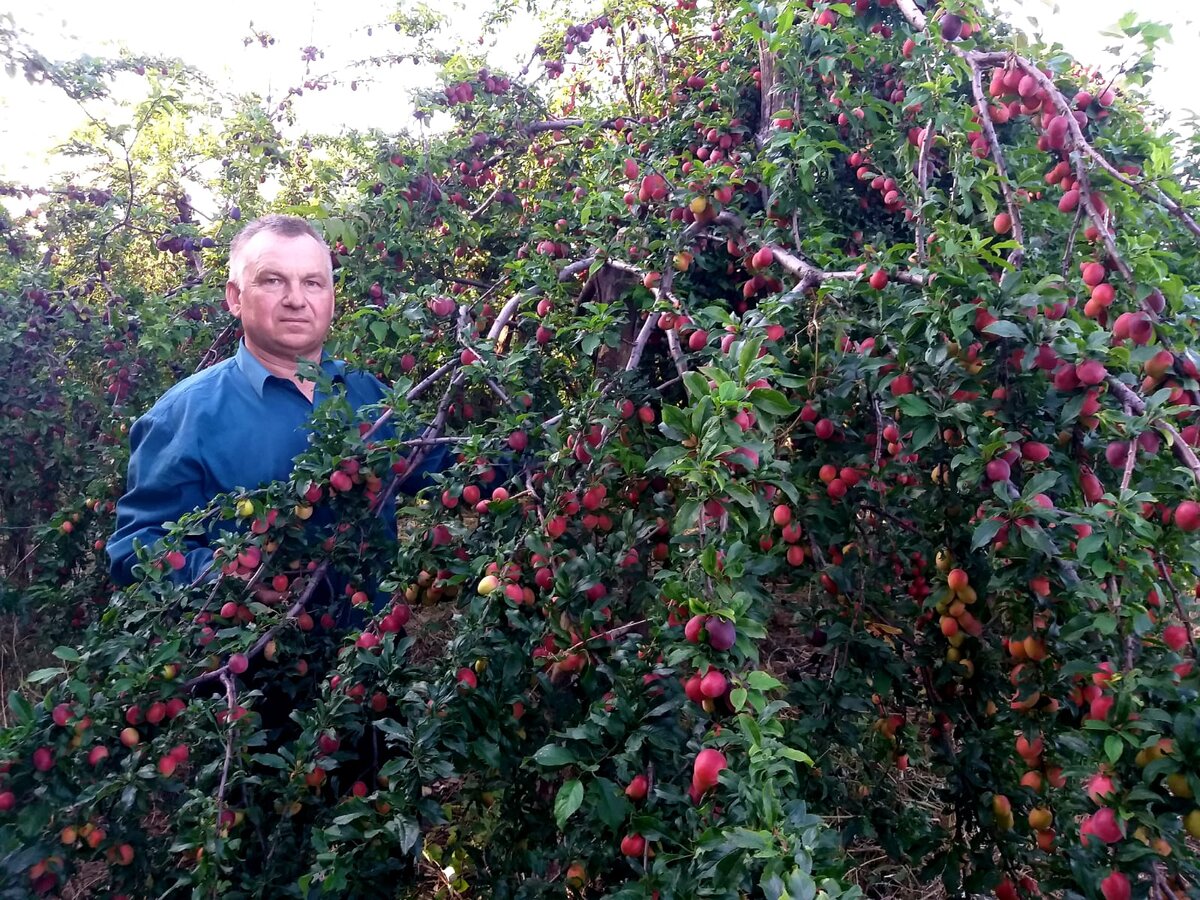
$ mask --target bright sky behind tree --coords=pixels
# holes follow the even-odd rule
[[[255,92],[276,100],[291,86],[304,82],[306,67],[301,48],[315,47],[325,55],[312,63],[312,75],[335,71],[347,80],[359,76],[364,81],[355,92],[346,84],[324,91],[308,91],[294,102],[299,126],[311,132],[336,132],[346,128],[396,130],[412,123],[406,89],[430,83],[436,74],[431,66],[416,67],[410,63],[355,73],[345,68],[354,60],[403,49],[402,38],[384,21],[392,8],[387,3],[305,0],[210,0],[202,8],[165,5],[155,0],[122,0],[117,4],[80,0],[44,0],[14,13],[17,26],[31,33],[34,46],[53,59],[116,53],[121,48],[179,58],[205,72],[232,93]],[[1105,49],[1120,43],[1101,34],[1132,8],[1143,19],[1171,25],[1174,43],[1160,47],[1157,57],[1162,68],[1149,88],[1154,101],[1167,110],[1178,127],[1197,108],[1191,78],[1200,57],[1200,4],[1185,0],[997,0],[1016,26],[1061,43],[1080,60],[1110,74],[1131,54],[1109,55]],[[12,80],[0,75],[0,178],[36,184],[45,180],[53,148],[84,120],[80,108],[50,87],[29,85],[19,76]],[[493,46],[497,62],[522,63],[533,45],[529,16],[522,15]],[[433,8],[447,11],[468,36],[472,36],[490,0],[440,0]],[[267,32],[276,42],[265,49],[252,35]]]

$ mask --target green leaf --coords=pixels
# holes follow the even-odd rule
[[[748,697],[748,691],[744,688],[739,687],[731,690],[729,698],[731,705],[735,711],[740,710],[745,704]]]
[[[939,427],[937,421],[932,419],[920,423],[920,424],[914,431],[910,446],[911,452],[916,452],[922,449],[929,444],[938,433]]]
[[[710,394],[708,379],[698,372],[694,371],[689,371],[683,377],[683,382],[688,393],[695,401]]]
[[[17,718],[18,722],[30,722],[33,718],[33,708],[29,701],[19,692],[15,690],[9,692],[8,701],[9,707]]]
[[[1048,557],[1055,558],[1059,555],[1057,546],[1047,532],[1040,527],[1023,527],[1018,529],[1022,542],[1028,547],[1038,551]]]
[[[65,669],[58,667],[51,667],[38,669],[31,672],[26,676],[26,682],[33,685],[41,684],[65,673]]]
[[[738,370],[740,375],[745,376],[751,365],[757,357],[761,342],[759,338],[743,340],[738,357]]]
[[[769,846],[770,838],[769,833],[752,831],[745,828],[736,828],[724,836],[727,844],[740,849],[759,851],[764,850]]]
[[[73,648],[66,646],[59,646],[53,651],[53,655],[57,658],[66,662],[76,662],[80,661],[81,657],[78,651]]]
[[[563,784],[558,791],[554,804],[554,813],[557,825],[560,830],[564,828],[567,820],[581,807],[584,795],[583,783],[578,779],[571,779]]]
[[[289,768],[289,764],[279,755],[270,753],[261,753],[252,755],[253,762],[273,769],[284,770]]]
[[[806,765],[813,765],[814,761],[808,754],[800,750],[785,746],[780,749],[780,754],[788,758]]]
[[[730,498],[742,506],[751,509],[755,508],[756,502],[756,496],[747,488],[736,482],[731,482],[726,486],[726,490]]]
[[[594,815],[609,828],[614,830],[620,826],[628,816],[630,805],[620,788],[614,782],[604,778],[596,778],[589,783],[586,790],[586,797],[588,804],[588,813]]]
[[[534,754],[533,760],[540,765],[551,768],[567,765],[577,761],[576,755],[569,749],[560,745],[545,745]]]
[[[934,410],[925,400],[914,394],[905,394],[899,398],[897,404],[902,411],[907,415],[915,417],[930,417],[934,415]]]
[[[1124,743],[1118,735],[1114,734],[1110,734],[1105,738],[1104,745],[1104,751],[1110,762],[1116,764],[1122,754]]]
[[[687,448],[677,445],[667,445],[656,451],[646,463],[646,470],[667,470],[672,464],[685,457],[688,452]]]
[[[689,420],[682,410],[671,404],[664,404],[661,411],[662,419],[662,424],[678,430],[686,434],[689,426]]]
[[[1096,552],[1104,546],[1106,538],[1103,534],[1098,533],[1094,533],[1082,539],[1077,543],[1076,550],[1076,555],[1078,559],[1082,560]]]
[[[1056,484],[1060,477],[1059,473],[1052,471],[1046,471],[1037,474],[1024,486],[1023,495],[1026,498],[1030,498],[1038,494],[1044,493]]]
[[[973,536],[971,546],[973,550],[978,549],[991,541],[1001,529],[1005,523],[1001,519],[989,518],[980,523],[976,528]]]
[[[756,388],[750,392],[750,399],[756,408],[772,415],[781,416],[789,416],[795,412],[796,407],[788,401],[783,393],[777,390],[765,388]]]
[[[750,687],[759,691],[768,691],[784,686],[781,682],[768,673],[763,671],[756,670],[749,673],[746,680]]]
[[[1015,323],[1010,321],[1001,319],[990,324],[983,329],[984,333],[990,334],[1005,338],[1023,339],[1025,335],[1021,328]]]

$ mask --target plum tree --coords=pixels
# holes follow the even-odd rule
[[[425,58],[442,76],[415,111],[453,123],[445,133],[284,138],[282,117],[250,100],[224,112],[196,72],[145,57],[53,63],[6,30],[0,48],[16,70],[87,101],[107,92],[105,77],[146,80],[142,131],[80,134],[99,180],[4,191],[39,208],[4,217],[1,449],[13,467],[3,495],[5,597],[60,647],[9,699],[9,726],[0,735],[0,865],[17,894],[62,890],[87,863],[103,868],[96,892],[129,896],[170,893],[395,896],[431,865],[454,891],[494,896],[851,895],[871,873],[846,862],[863,839],[955,894],[1144,896],[1153,884],[1186,896],[1200,881],[1194,844],[1200,784],[1195,627],[1200,424],[1193,302],[1200,276],[1197,175],[1139,110],[1149,55],[1118,84],[1012,32],[973,2],[807,2],[768,7],[680,0],[673,7],[629,2],[569,23],[548,21],[526,70],[500,73],[471,42]],[[314,412],[312,441],[287,481],[218,496],[141,553],[134,586],[116,591],[103,574],[130,421],[180,376],[230,354],[239,333],[220,308],[228,241],[245,217],[274,207],[307,210],[328,237],[342,295],[330,349],[390,384],[388,402],[360,413],[335,402]],[[399,483],[439,443],[452,446],[454,464],[397,511],[398,542],[378,521]],[[208,583],[179,584],[182,553],[203,534],[218,551]],[[214,217],[196,215],[187,181],[216,170]],[[319,587],[334,574],[353,617],[327,606]],[[219,147],[188,142],[187,118],[223,136]],[[1161,31],[1131,22],[1127,32],[1152,45]],[[287,595],[279,605],[257,602],[259,583]]]

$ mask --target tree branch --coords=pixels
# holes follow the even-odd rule
[[[928,253],[926,230],[925,205],[928,200],[928,184],[930,152],[933,137],[934,123],[933,119],[929,119],[923,134],[917,165],[918,188],[921,200],[916,213],[916,248],[918,259],[922,262],[927,261]],[[797,234],[795,240],[797,248],[801,247],[799,238]]]
[[[971,84],[982,128],[991,150],[991,154],[999,176],[1000,185],[1010,219],[1013,236],[1018,246],[1009,257],[1014,268],[1021,269],[1024,257],[1024,235],[1019,206],[1008,174],[1006,161],[992,120],[988,99],[982,87],[980,66],[969,54],[966,58],[971,71]]]
[[[669,351],[677,372],[678,372],[681,378],[688,370],[686,361],[684,358],[677,331],[673,327],[666,332]]]
[[[474,209],[468,213],[466,217],[468,221],[474,221],[478,219],[496,199],[502,191],[502,187],[498,184],[492,192]]]
[[[1061,265],[1061,274],[1064,281],[1069,277],[1071,258],[1073,254],[1075,242],[1080,224],[1085,211],[1082,206],[1077,206],[1074,219],[1068,234]]]
[[[562,269],[558,274],[558,282],[565,282],[570,280],[580,273],[588,270],[592,264],[596,261],[596,256],[592,255],[580,259],[569,264]]]
[[[918,8],[913,0],[896,0],[896,5],[898,9],[913,28],[919,31],[926,31],[927,23],[927,19],[925,14]]]
[[[1174,426],[1162,419],[1156,419],[1150,424],[1165,435],[1171,443],[1174,454],[1192,473],[1198,484],[1200,484],[1200,463],[1192,449],[1182,437]],[[1106,381],[1114,396],[1135,415],[1142,415],[1145,411],[1145,402],[1136,392],[1113,375],[1108,375]],[[1131,453],[1136,451],[1131,446]]]
[[[1200,660],[1200,652],[1198,652],[1196,640],[1190,618],[1181,595],[1171,577],[1170,571],[1161,557],[1156,555],[1156,564],[1171,594],[1179,617],[1186,630],[1188,642],[1191,648],[1193,659]]]
[[[1121,256],[1108,220],[1100,212],[1095,202],[1088,173],[1080,154],[1071,154],[1080,193],[1080,200],[1103,241],[1106,251],[1129,286],[1134,289],[1135,285],[1132,272]],[[1069,103],[1051,79],[1039,68],[1023,57],[1018,56],[1014,59],[1026,73],[1035,79],[1067,122],[1069,134],[1074,147],[1080,150],[1087,144]],[[966,58],[970,61],[973,55],[967,54]]]
[[[657,312],[651,312],[643,323],[636,338],[625,368],[626,373],[635,370],[638,366],[645,349],[654,330],[658,324],[661,314]]]
[[[329,560],[325,560],[311,573],[305,589],[285,615],[281,622],[269,629],[260,637],[246,654],[248,659],[254,659],[275,636],[282,625],[294,619],[305,609],[315,593],[317,586],[324,578],[330,566]],[[230,670],[227,662],[218,668],[195,677],[186,682],[181,689],[186,693],[194,693],[196,689],[212,681],[220,679],[224,681],[230,677]]]
[[[1079,184],[1081,201],[1103,240],[1106,250],[1127,282],[1133,287],[1132,273],[1118,252],[1112,232],[1092,201],[1091,187],[1083,161],[1084,156],[1091,158],[1106,174],[1158,205],[1180,221],[1189,232],[1200,239],[1200,224],[1156,185],[1150,185],[1127,178],[1086,140],[1065,96],[1042,70],[1025,57],[1005,51],[965,51],[951,44],[951,50],[973,68],[973,81],[980,65],[1000,65],[1011,59],[1038,83],[1067,122],[1071,143],[1080,152],[1073,155],[1073,164]],[[928,18],[916,5],[915,0],[896,0],[896,6],[911,26],[918,31],[927,31]],[[1014,229],[1017,221],[1014,214]]]
[[[228,716],[227,723],[229,727],[226,743],[226,748],[222,770],[216,795],[217,805],[217,813],[216,826],[219,831],[224,808],[224,799],[233,753],[234,737],[236,730],[235,712],[237,707],[235,690],[233,681],[228,672],[221,673],[220,679],[225,687]]]

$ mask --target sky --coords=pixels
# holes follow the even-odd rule
[[[354,59],[403,49],[402,38],[384,21],[393,4],[360,0],[208,0],[203,6],[167,4],[157,0],[119,0],[114,4],[89,0],[41,0],[14,13],[17,26],[31,33],[34,46],[55,59],[116,53],[120,48],[180,58],[202,70],[232,92],[278,96],[289,86],[303,81],[306,68],[300,49],[313,44],[326,54],[313,65],[315,73],[342,68]],[[1200,4],[1194,0],[995,0],[1017,26],[1058,42],[1083,61],[1114,71],[1117,59],[1104,51],[1115,42],[1101,34],[1132,7],[1144,18],[1172,25],[1175,43],[1163,47],[1158,55],[1164,69],[1151,85],[1151,96],[1180,122],[1187,108],[1200,113],[1193,82],[1200,51]],[[52,151],[83,119],[79,108],[52,88],[27,85],[23,77],[9,78],[0,73],[0,179],[42,183]],[[308,91],[294,103],[302,127],[312,132],[336,132],[344,128],[378,128],[391,132],[412,123],[405,89],[432,82],[433,68],[408,64],[371,70],[372,83],[320,92]],[[492,0],[429,0],[432,8],[448,11],[469,38]],[[526,17],[493,44],[496,57],[515,61],[531,50],[531,24]],[[253,39],[254,31],[271,33],[276,43],[266,49]],[[404,9],[416,7],[412,0],[404,0]]]
[[[432,66],[415,67],[411,62],[356,73],[345,67],[355,60],[400,51],[409,46],[386,20],[395,3],[358,0],[208,0],[201,6],[163,3],[159,0],[119,0],[110,4],[93,0],[41,0],[14,13],[16,25],[30,34],[29,42],[46,56],[59,60],[85,55],[114,55],[121,49],[178,58],[202,71],[232,93],[256,93],[278,100],[287,89],[304,81],[306,70],[301,48],[316,46],[325,54],[311,65],[314,76],[337,70],[347,81],[358,76],[364,80],[356,92],[346,87],[307,92],[293,102],[301,125],[310,132],[336,132],[344,128],[395,130],[411,124],[411,105],[404,96],[407,89],[431,85],[436,73]],[[46,152],[84,121],[79,107],[52,87],[27,85],[22,75],[11,79],[0,72],[0,178],[21,179],[44,171]],[[494,4],[489,0],[430,0],[430,7],[450,13],[463,29],[476,28],[483,12]],[[522,20],[524,41],[494,48],[498,59],[530,50],[528,20]],[[265,49],[254,37],[265,32],[276,40]],[[406,0],[405,9],[419,5]]]

